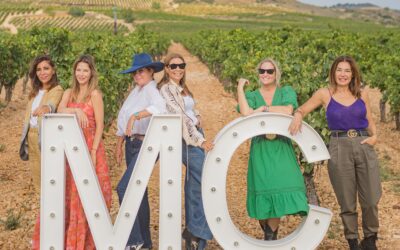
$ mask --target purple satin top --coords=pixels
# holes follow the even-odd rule
[[[341,104],[331,97],[330,101],[327,107],[326,114],[328,126],[330,130],[341,130],[346,131],[350,129],[358,129],[356,130],[366,129],[368,126],[368,121],[366,117],[366,106],[363,100],[359,98],[352,104],[350,106],[346,106]]]

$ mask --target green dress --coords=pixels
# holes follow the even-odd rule
[[[248,187],[247,192],[247,210],[250,217],[258,219],[279,218],[285,215],[296,214],[307,215],[309,209],[306,196],[306,190],[303,178],[293,147],[291,140],[287,137],[279,136],[272,140],[266,139],[264,135],[252,137],[249,157],[247,183]],[[281,88],[277,88],[273,97],[272,106],[286,106],[291,104],[294,108],[298,108],[297,98],[295,92],[289,85]],[[248,104],[251,108],[255,109],[266,104],[259,90],[245,93]]]

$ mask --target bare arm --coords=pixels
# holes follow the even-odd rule
[[[83,128],[86,128],[88,125],[88,119],[86,115],[81,109],[77,108],[68,108],[67,105],[70,99],[71,95],[71,89],[67,89],[64,93],[57,109],[58,114],[59,113],[76,114],[76,117],[77,115],[79,125]]]
[[[91,100],[94,109],[94,113],[96,125],[96,129],[93,143],[92,147],[92,151],[97,150],[103,133],[104,125],[104,108],[102,96],[101,92],[97,90],[92,91]]]
[[[324,88],[326,89],[320,89],[316,92],[313,95],[309,100],[302,105],[295,111],[293,119],[288,129],[291,135],[295,135],[296,134],[300,131],[301,133],[301,127],[303,118],[309,113],[311,112],[318,107],[325,104],[326,91],[328,91],[328,89]]]
[[[268,111],[271,112],[286,114],[291,115],[293,114],[293,107],[292,105],[289,105],[285,106],[270,106],[268,107]]]
[[[238,98],[239,110],[242,115],[247,116],[252,114],[255,113],[264,111],[266,107],[264,106],[262,106],[254,110],[249,106],[245,96],[244,87],[245,85],[249,84],[249,81],[246,79],[240,78],[238,82],[237,90]]]
[[[67,89],[64,93],[57,109],[57,112],[60,113],[64,113],[75,114],[75,109],[73,108],[67,108],[67,105],[70,99],[71,95],[71,89]]]
[[[104,127],[104,108],[102,96],[101,92],[97,90],[94,90],[91,95],[91,99],[90,99],[94,110],[94,114],[96,125],[95,135],[94,138],[92,146],[91,151],[90,151],[93,164],[96,165],[97,157],[97,150],[99,146],[101,139]]]
[[[132,135],[132,131],[134,123],[136,120],[140,120],[142,118],[148,117],[152,115],[152,113],[151,113],[145,109],[132,115],[131,116],[127,124],[126,130],[125,133],[127,136],[131,136]]]
[[[361,94],[361,98],[364,102],[366,107],[366,111],[367,111],[366,117],[368,121],[368,125],[369,124],[367,129],[369,134],[369,137],[361,142],[361,144],[365,144],[366,143],[371,145],[375,145],[377,141],[377,132],[375,123],[372,117],[368,92],[364,89]]]

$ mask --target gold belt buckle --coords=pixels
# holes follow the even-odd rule
[[[358,134],[356,130],[355,129],[351,129],[347,131],[347,135],[349,138],[353,138],[357,137]]]
[[[265,138],[269,140],[273,140],[278,136],[275,134],[265,134]]]

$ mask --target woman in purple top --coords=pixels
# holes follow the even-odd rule
[[[301,130],[302,118],[322,104],[326,110],[326,117],[331,134],[329,148],[331,158],[328,163],[328,171],[331,182],[341,209],[340,215],[344,226],[344,233],[351,249],[376,249],[377,234],[379,225],[377,205],[381,196],[381,186],[377,156],[373,147],[377,140],[376,127],[371,115],[367,91],[361,88],[361,76],[354,59],[348,56],[340,56],[332,64],[329,75],[330,86],[326,88],[321,88],[305,103],[295,111],[293,120],[289,127],[289,131],[293,135]],[[362,212],[362,223],[364,238],[358,245],[357,194],[359,199]]]

